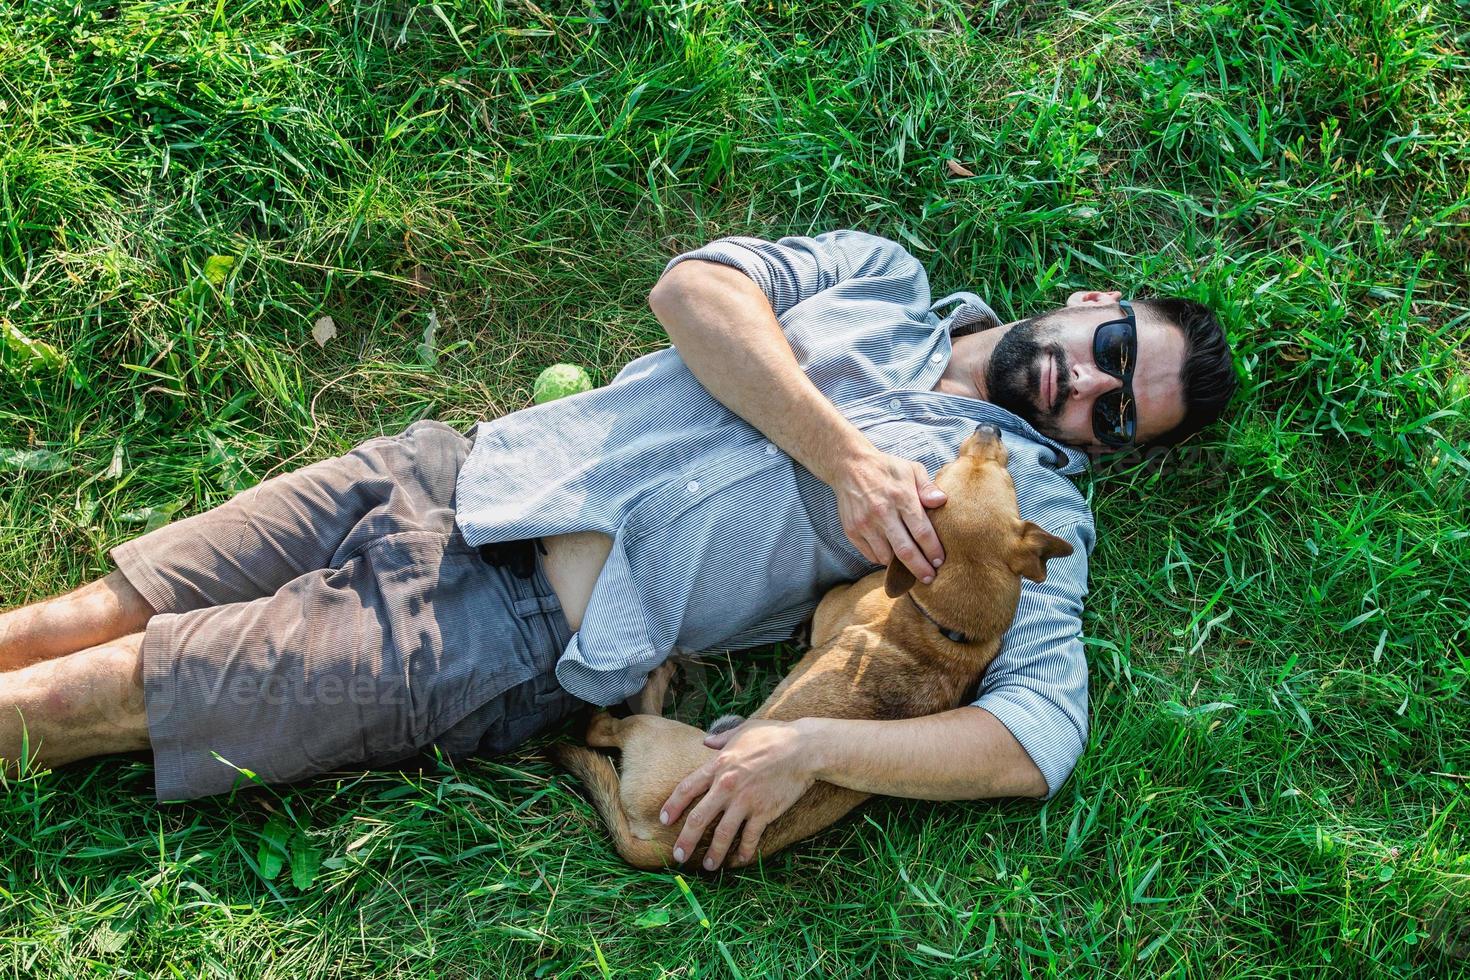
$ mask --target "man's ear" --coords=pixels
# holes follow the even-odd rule
[[[1013,572],[1040,584],[1046,580],[1046,562],[1052,558],[1069,556],[1075,551],[1069,542],[1051,534],[1033,522],[1022,521],[1010,565]]]
[[[1074,292],[1070,295],[1064,304],[1069,307],[1111,305],[1117,303],[1122,297],[1122,293],[1118,291],[1105,291],[1090,290]]]
[[[885,580],[885,591],[888,597],[896,598],[909,591],[916,581],[913,574],[902,561],[895,556],[888,565]]]

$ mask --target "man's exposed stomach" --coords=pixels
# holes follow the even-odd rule
[[[542,559],[545,573],[557,596],[570,628],[575,632],[579,629],[594,587],[611,549],[612,538],[602,532],[586,531],[546,536],[542,539],[548,552]]]

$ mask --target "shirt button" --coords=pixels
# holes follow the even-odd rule
[[[773,443],[767,442],[764,447],[764,450],[767,455],[773,455],[777,453],[778,449]]]
[[[938,363],[943,360],[943,356],[942,352],[936,352],[931,355],[930,360],[933,363]]]
[[[694,494],[698,493],[700,489],[699,482],[691,480],[686,485],[686,489],[689,493]]]
[[[889,403],[889,407],[894,410],[898,410],[901,406],[901,401],[897,398],[892,398]]]

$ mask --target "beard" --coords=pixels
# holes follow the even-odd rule
[[[985,373],[988,400],[1025,420],[1041,433],[1055,439],[1061,439],[1057,420],[1070,392],[1068,363],[1064,347],[1051,336],[1046,316],[1019,321],[996,344]],[[1041,380],[1044,359],[1048,354],[1053,358],[1056,366],[1055,397],[1050,405],[1042,405]]]

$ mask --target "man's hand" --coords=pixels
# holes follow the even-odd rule
[[[833,483],[840,520],[848,538],[858,550],[873,563],[886,566],[896,556],[920,582],[931,582],[945,555],[925,509],[943,505],[947,496],[931,479],[923,463],[876,451],[854,459]]]
[[[760,837],[767,825],[789,809],[813,784],[812,754],[803,746],[799,723],[749,720],[735,729],[707,738],[705,744],[723,751],[688,776],[676,787],[661,811],[661,821],[667,825],[675,823],[688,805],[703,794],[703,799],[690,811],[675,845],[674,858],[681,863],[692,854],[709,826],[719,820],[704,860],[705,870],[713,870],[723,862],[743,824],[745,828],[731,866],[746,865],[754,860]]]

